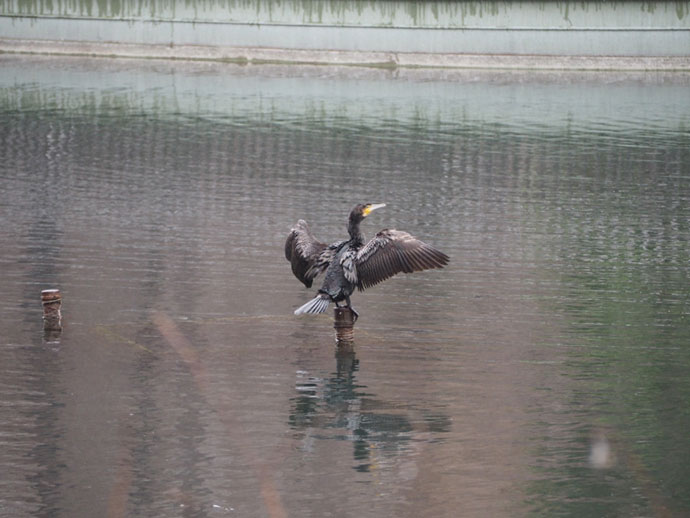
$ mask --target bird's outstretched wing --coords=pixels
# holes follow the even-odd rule
[[[314,237],[305,221],[300,219],[290,232],[285,243],[285,258],[290,261],[293,273],[307,288],[311,287],[314,278],[326,269],[337,252],[338,246],[342,243],[335,243],[331,245],[327,245],[319,241]]]
[[[357,286],[361,290],[371,287],[401,272],[408,273],[434,268],[440,268],[448,264],[449,257],[432,246],[425,243],[406,232],[392,229],[386,229],[381,231],[362,247],[357,254],[356,260],[357,276]]]

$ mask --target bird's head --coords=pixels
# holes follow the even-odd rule
[[[385,207],[385,202],[380,204],[359,204],[352,209],[350,216],[350,220],[354,222],[360,222],[372,212],[377,209]]]

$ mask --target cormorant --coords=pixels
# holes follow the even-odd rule
[[[361,290],[371,287],[401,272],[408,273],[434,268],[441,268],[448,263],[449,257],[435,248],[415,238],[407,232],[390,229],[381,230],[368,243],[360,230],[360,223],[373,211],[385,206],[385,204],[357,204],[350,213],[348,227],[349,239],[327,245],[318,241],[311,232],[306,222],[300,219],[290,232],[285,244],[285,256],[291,263],[293,273],[307,288],[311,287],[313,279],[325,270],[325,277],[317,296],[296,310],[295,314],[325,312],[332,301],[339,307],[339,302],[345,301],[346,306],[358,315],[351,306],[350,297],[356,287]]]

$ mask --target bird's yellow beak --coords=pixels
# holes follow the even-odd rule
[[[380,204],[370,204],[365,207],[363,211],[363,216],[367,216],[372,212],[375,210],[386,206],[385,202]]]

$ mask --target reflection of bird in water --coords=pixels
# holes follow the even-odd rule
[[[358,204],[350,213],[348,227],[350,239],[327,245],[316,240],[305,221],[300,219],[290,233],[285,244],[285,256],[290,261],[294,275],[309,288],[317,275],[325,271],[325,277],[317,296],[296,310],[295,314],[325,312],[332,301],[338,308],[341,301],[357,315],[351,307],[350,296],[356,287],[362,291],[400,272],[407,273],[442,267],[448,263],[449,257],[433,247],[415,238],[407,232],[390,229],[381,230],[368,243],[360,230],[360,224],[365,217],[386,204]]]

